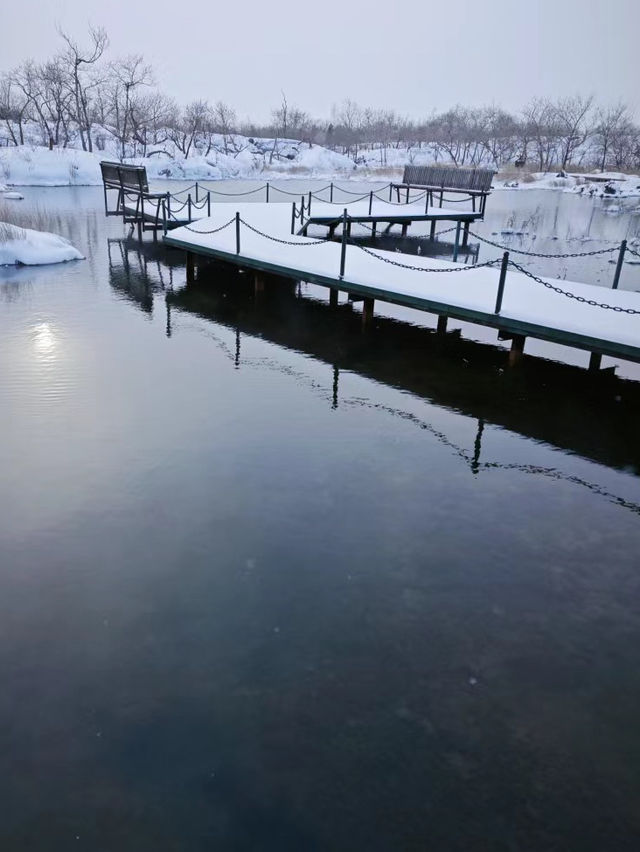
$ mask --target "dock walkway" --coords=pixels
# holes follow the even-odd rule
[[[291,235],[291,212],[289,205],[256,203],[234,204],[212,204],[209,217],[175,229],[163,238],[168,245],[187,251],[187,274],[193,275],[194,256],[217,259],[244,268],[329,287],[333,304],[341,290],[364,300],[363,320],[371,321],[375,299],[439,315],[473,323],[497,329],[502,338],[512,339],[512,361],[522,354],[525,337],[537,338],[592,352],[591,367],[597,367],[602,354],[640,362],[640,293],[608,289],[582,283],[536,277],[514,263],[500,270],[500,259],[472,266],[362,247],[343,239],[342,243]]]

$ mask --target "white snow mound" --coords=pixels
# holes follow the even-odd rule
[[[0,266],[13,265],[40,265],[56,263],[79,259],[84,259],[82,254],[65,238],[56,234],[23,228],[8,223],[0,222]]]

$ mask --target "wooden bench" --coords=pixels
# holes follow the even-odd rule
[[[128,165],[116,162],[101,161],[100,166],[102,175],[105,207],[105,216],[121,216],[124,222],[138,225],[138,230],[145,229],[144,218],[144,202],[148,200],[160,200],[166,198],[166,193],[151,193],[149,189],[146,168],[142,166]],[[115,207],[109,208],[109,193],[117,192]]]
[[[421,166],[407,165],[404,169],[403,179],[401,183],[390,185],[390,200],[395,189],[398,202],[401,191],[405,191],[408,204],[411,190],[427,191],[429,204],[433,205],[434,194],[439,195],[439,206],[442,207],[445,192],[466,195],[471,201],[472,209],[475,213],[477,204],[480,217],[484,215],[487,197],[490,193],[492,181],[495,171],[491,169],[467,169],[450,166]],[[456,203],[465,199],[449,200],[448,203]]]

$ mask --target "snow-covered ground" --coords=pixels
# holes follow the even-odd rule
[[[277,147],[278,157],[269,156],[274,140],[248,140],[243,137],[234,137],[234,152],[212,149],[206,154],[197,151],[186,159],[181,155],[158,151],[146,157],[127,158],[125,162],[144,165],[150,179],[218,180],[223,179],[263,179],[289,177],[330,178],[337,175],[348,176],[356,171],[353,161],[344,155],[320,146],[280,140]],[[113,152],[103,151],[91,153],[71,148],[50,150],[42,146],[25,145],[0,149],[0,179],[8,186],[42,186],[101,185],[100,160],[118,160]]]
[[[356,160],[322,146],[291,140],[216,135],[212,137],[205,150],[202,146],[191,148],[187,158],[172,144],[149,146],[147,156],[126,158],[125,162],[145,165],[150,180],[174,179],[194,181],[232,179],[270,180],[288,178],[354,179],[400,180],[404,165],[434,163],[433,153],[427,148],[388,148],[361,152]],[[119,160],[117,142],[111,138],[101,143],[103,150],[90,153],[74,148],[49,148],[33,144],[0,148],[0,192],[15,186],[101,185],[100,160]],[[607,172],[607,182],[598,179],[598,175],[574,175],[555,172],[515,174],[512,169],[507,173],[498,173],[494,179],[494,189],[544,189],[577,193],[589,197],[627,198],[640,196],[640,176]]]
[[[59,235],[20,227],[8,223],[0,222],[0,266],[15,265],[39,265],[50,264],[79,259],[83,259],[83,255],[67,240]]]
[[[618,198],[627,198],[640,197],[640,176],[609,172],[604,173],[576,174],[560,173],[555,171],[548,173],[539,172],[526,175],[522,178],[501,178],[500,174],[496,175],[493,183],[494,189],[520,189],[524,190],[543,189],[569,192],[589,197]]]

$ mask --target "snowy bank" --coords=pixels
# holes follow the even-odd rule
[[[519,177],[504,177],[499,174],[495,176],[493,184],[494,189],[544,190],[553,190],[574,193],[589,198],[629,198],[640,197],[640,176],[609,172],[598,174],[572,174],[553,171],[548,173],[536,172]]]
[[[124,162],[145,166],[149,179],[210,180],[235,179],[268,179],[272,177],[304,176],[311,178],[329,178],[339,175],[344,177],[354,173],[354,162],[348,157],[318,145],[309,145],[287,140],[250,140],[243,137],[234,137],[233,148],[227,143],[227,153],[212,147],[206,154],[197,149],[187,158],[174,152],[156,151],[146,157],[128,158]],[[101,160],[119,160],[113,152],[104,151],[91,153],[71,148],[50,150],[41,146],[19,146],[0,149],[0,179],[9,186],[43,186],[100,185],[102,181],[99,165]],[[271,149],[276,144],[277,156],[271,156]]]
[[[23,228],[8,223],[0,222],[0,266],[13,265],[43,265],[79,259],[83,259],[83,255],[66,239],[56,234]]]

